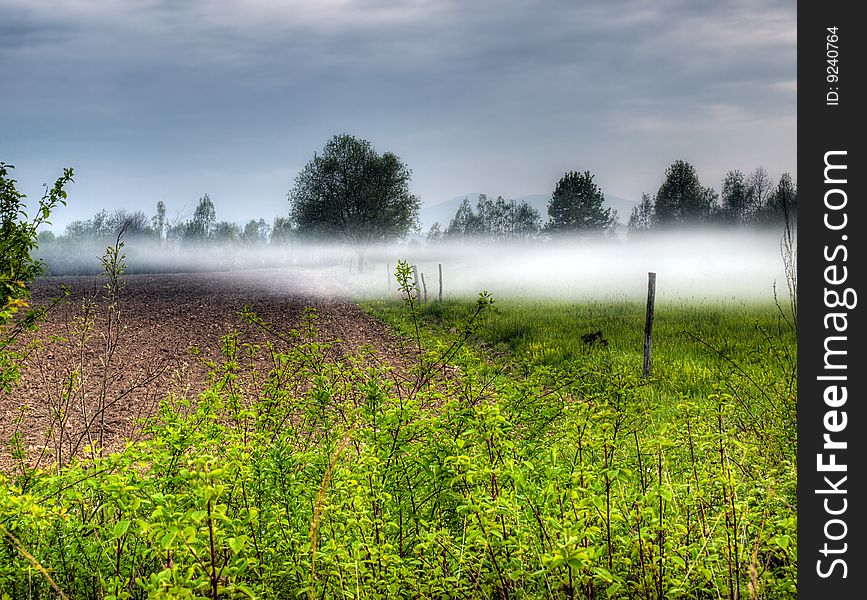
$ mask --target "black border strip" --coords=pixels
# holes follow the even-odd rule
[[[863,207],[865,201],[864,114],[867,110],[862,82],[867,24],[857,18],[855,1],[819,2],[798,1],[798,151],[798,274],[799,296],[798,340],[799,348],[798,447],[798,598],[867,599],[867,533],[864,528],[865,494],[865,442],[867,438],[864,347],[867,342],[863,316],[867,293],[863,284],[867,263],[864,251],[867,221]]]

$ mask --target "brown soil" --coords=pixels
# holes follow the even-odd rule
[[[303,328],[305,308],[315,307],[320,340],[334,342],[336,353],[358,353],[363,347],[372,347],[376,357],[399,372],[407,370],[414,360],[411,349],[380,323],[370,318],[324,275],[301,269],[265,269],[244,271],[126,276],[120,304],[121,329],[115,352],[106,368],[107,302],[101,298],[104,279],[97,277],[44,278],[33,287],[34,304],[49,302],[64,283],[72,294],[51,310],[38,332],[26,341],[39,343],[22,364],[20,385],[10,394],[0,394],[0,470],[9,470],[14,463],[5,444],[18,432],[31,464],[41,455],[42,466],[54,462],[58,450],[56,425],[51,439],[46,435],[62,405],[72,372],[86,373],[87,398],[75,396],[66,408],[68,416],[61,459],[65,461],[77,445],[79,454],[98,431],[106,448],[115,448],[138,436],[140,418],[153,413],[161,399],[171,393],[192,399],[204,388],[208,370],[202,360],[218,357],[221,337],[235,329],[254,342],[275,337],[238,319],[242,308],[248,305],[278,333]],[[80,331],[87,298],[97,298],[91,310],[93,326],[84,345]],[[95,416],[100,396],[106,397],[104,416]],[[90,415],[92,426],[85,428],[82,413]]]

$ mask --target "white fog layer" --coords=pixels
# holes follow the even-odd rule
[[[398,293],[394,272],[398,259],[416,266],[424,278],[429,299],[435,299],[439,292],[439,269],[442,265],[443,297],[472,296],[485,289],[500,297],[529,297],[633,299],[645,296],[648,271],[657,273],[657,297],[690,299],[723,298],[773,299],[775,284],[780,297],[787,295],[779,232],[707,232],[646,234],[626,240],[567,241],[406,244],[360,248],[343,245],[304,244],[299,242],[248,247],[210,245],[198,247],[129,239],[125,246],[127,273],[142,273],[231,270],[260,271],[264,281],[280,275],[274,269],[301,269],[326,275],[323,294],[350,294],[372,297]],[[92,243],[82,246],[45,247],[39,251],[50,276],[98,274],[100,268],[98,257],[106,246]],[[359,258],[363,255],[363,269],[359,273]]]

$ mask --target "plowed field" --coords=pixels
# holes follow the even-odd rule
[[[62,283],[70,289],[70,295],[51,310],[38,332],[22,342],[37,342],[22,364],[20,385],[10,394],[0,395],[0,442],[3,446],[0,468],[9,469],[13,463],[5,444],[18,434],[31,462],[41,454],[40,464],[51,463],[59,450],[61,461],[80,451],[98,435],[106,448],[115,448],[138,436],[140,418],[152,413],[169,392],[193,399],[205,386],[208,370],[203,361],[219,357],[220,338],[232,330],[241,331],[245,340],[262,341],[275,336],[238,318],[244,306],[250,307],[278,333],[305,327],[305,309],[312,306],[317,312],[316,324],[321,341],[334,342],[333,354],[358,353],[365,345],[374,348],[378,359],[402,371],[412,363],[411,350],[384,326],[368,317],[326,275],[301,269],[264,269],[232,272],[143,275],[127,275],[119,304],[119,319],[109,329],[108,303],[103,297],[104,278],[95,277],[44,278],[34,286],[33,303],[45,303],[57,295]]]

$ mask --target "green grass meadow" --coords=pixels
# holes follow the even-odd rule
[[[646,388],[647,400],[663,415],[685,397],[701,399],[721,390],[734,394],[773,394],[794,396],[797,358],[796,334],[789,315],[772,302],[720,300],[688,301],[677,300],[670,304],[657,301],[653,329],[652,377]],[[640,375],[642,369],[646,306],[643,302],[592,300],[573,302],[554,300],[499,298],[484,315],[473,340],[480,356],[500,365],[547,367],[567,373],[577,368],[616,369]],[[427,340],[454,335],[474,304],[472,299],[447,299],[442,302],[419,303],[416,308]],[[371,314],[387,323],[406,336],[412,336],[412,327],[404,302],[395,300],[373,300],[364,305]]]

